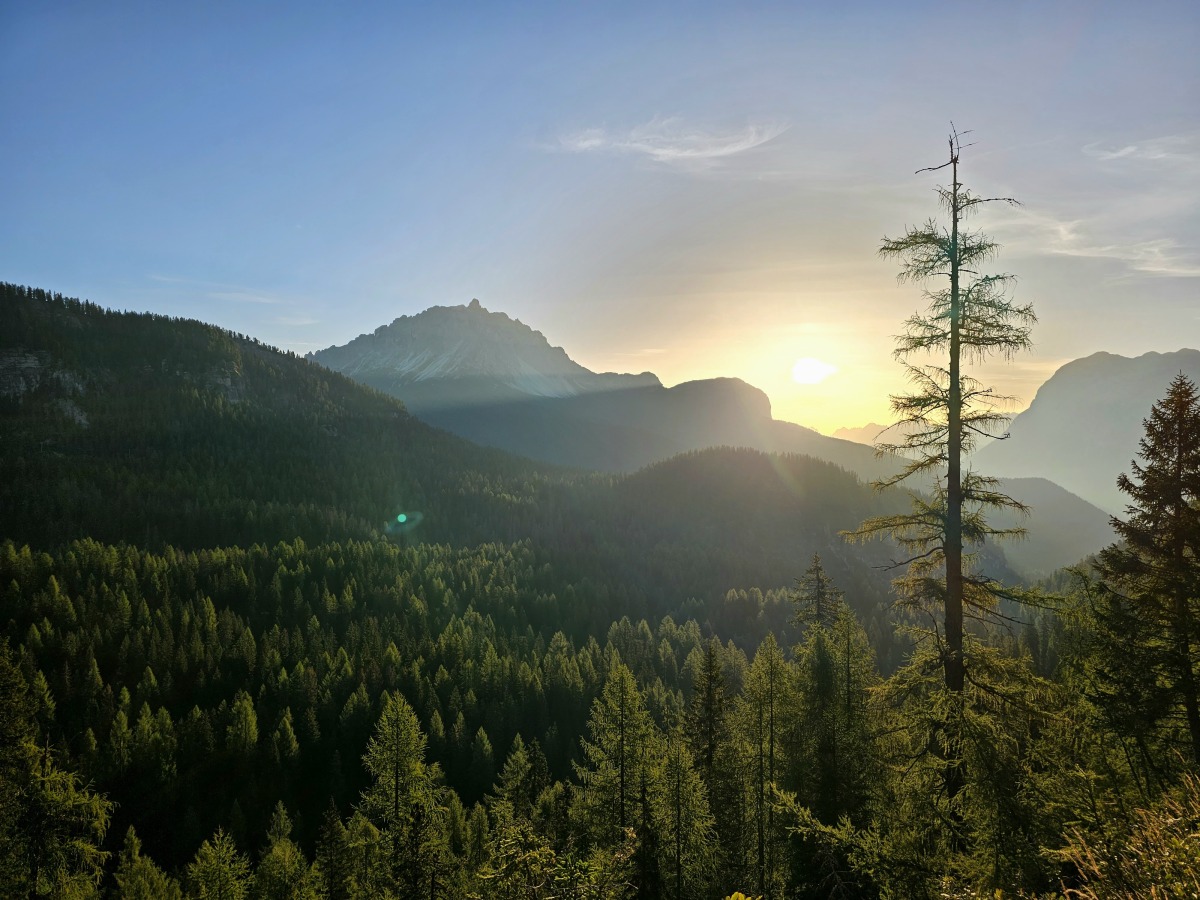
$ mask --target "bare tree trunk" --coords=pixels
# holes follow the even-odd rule
[[[964,582],[963,578],[962,495],[962,438],[961,329],[962,307],[960,288],[959,223],[960,217],[957,147],[952,155],[951,262],[950,279],[951,283],[947,460],[947,489],[945,543],[946,587],[945,610],[946,650],[944,662],[945,683],[947,690],[961,696],[964,686],[963,631]],[[957,731],[952,727],[949,733],[945,774],[945,785],[948,798],[953,802],[963,787]]]

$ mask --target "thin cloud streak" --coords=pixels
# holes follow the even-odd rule
[[[210,299],[232,302],[260,305],[281,305],[294,301],[294,299],[285,298],[240,285],[150,273],[145,276],[149,280],[165,284],[179,285],[186,290],[196,292]]]
[[[1174,239],[1165,237],[1138,241],[1118,242],[1102,240],[1095,235],[1093,223],[1086,219],[1066,220],[1021,209],[1005,224],[1016,232],[1016,238],[1003,242],[1010,251],[1032,255],[1047,255],[1111,260],[1124,263],[1135,273],[1166,277],[1200,277],[1200,262]]]
[[[282,305],[285,301],[280,298],[249,291],[217,291],[207,293],[210,298],[235,302],[268,305]]]
[[[305,315],[298,315],[294,316],[277,316],[272,320],[274,324],[297,327],[305,327],[320,324],[320,320],[311,316]]]
[[[1125,145],[1114,149],[1105,148],[1101,141],[1089,144],[1082,148],[1084,154],[1102,162],[1121,160],[1145,162],[1170,162],[1190,164],[1200,163],[1200,135],[1168,135]]]
[[[703,168],[766,144],[786,131],[787,125],[775,122],[757,124],[751,123],[736,131],[708,132],[686,125],[680,117],[656,118],[645,124],[635,127],[626,132],[612,132],[605,128],[588,128],[559,138],[555,149],[573,153],[601,153],[644,157],[658,163],[682,167]]]
[[[1090,164],[1084,166],[1084,178],[1096,184],[1095,194],[1109,197],[1102,208],[1091,202],[1082,210],[1079,196],[1068,202],[1080,215],[1064,215],[1060,212],[1034,212],[1024,207],[1005,216],[1003,238],[1011,249],[1024,254],[1110,260],[1124,264],[1130,274],[1180,278],[1200,278],[1200,248],[1175,236],[1193,237],[1196,211],[1200,203],[1200,134],[1180,134],[1127,142],[1094,142],[1081,147],[1081,153]]]

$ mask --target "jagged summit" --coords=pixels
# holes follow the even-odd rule
[[[330,368],[389,392],[427,382],[422,389],[399,392],[413,406],[472,404],[519,397],[567,397],[587,393],[642,386],[661,385],[654,374],[629,375],[593,372],[571,360],[563,348],[551,345],[543,334],[501,312],[488,311],[476,298],[469,305],[435,306],[413,316],[403,316],[344,345],[312,353],[309,357]]]

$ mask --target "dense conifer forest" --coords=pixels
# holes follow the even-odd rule
[[[904,541],[850,545],[841,532],[911,514],[900,491],[875,492],[832,464],[726,448],[688,454],[624,477],[558,470],[478,447],[412,420],[397,401],[251,339],[194,322],[116,312],[26,287],[3,285],[0,301],[0,876],[4,896],[262,898],[724,898],[737,891],[765,898],[1128,897],[1189,896],[1200,889],[1197,658],[1200,605],[1200,396],[1185,377],[1165,386],[1121,487],[1130,501],[1114,546],[1037,587],[1021,584],[989,541],[976,562],[990,584],[1011,586],[963,634],[963,688],[945,691],[941,624],[926,605],[897,603],[887,565],[904,555]]]

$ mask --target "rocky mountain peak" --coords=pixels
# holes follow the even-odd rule
[[[342,346],[315,352],[310,358],[330,368],[393,393],[418,406],[441,401],[458,405],[524,397],[565,397],[620,388],[660,385],[653,374],[625,375],[592,372],[571,359],[562,347],[552,346],[543,334],[502,312],[490,312],[476,297],[467,305],[432,307],[416,315],[403,316]]]

